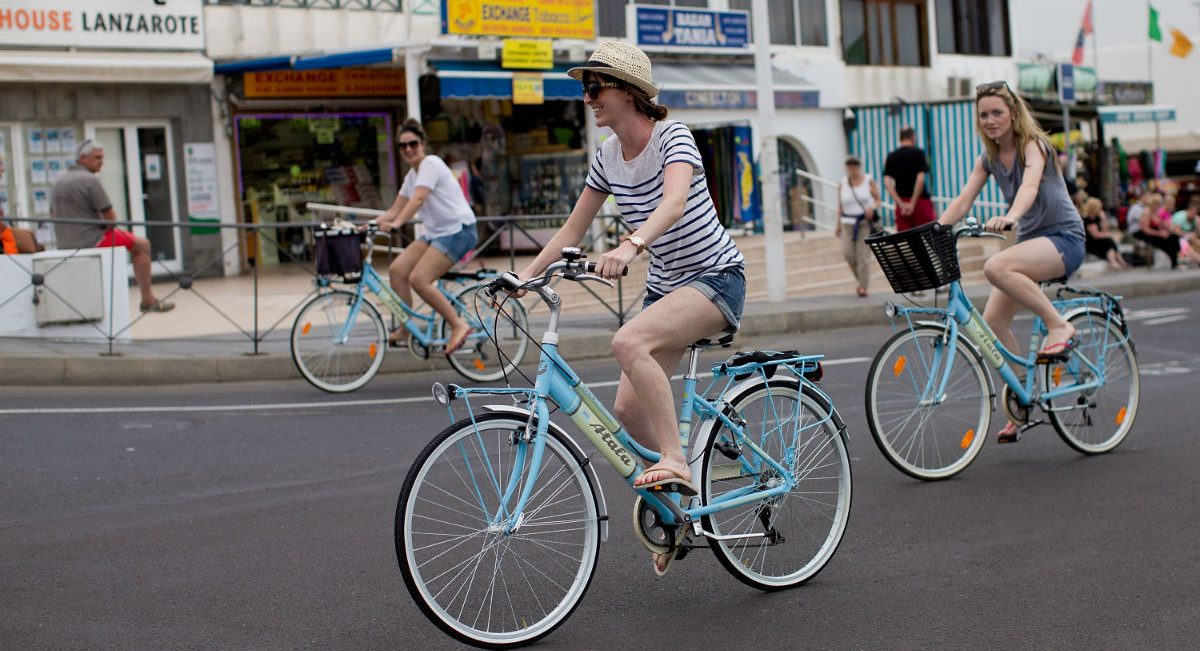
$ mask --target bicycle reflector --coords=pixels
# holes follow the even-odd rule
[[[450,400],[450,395],[445,385],[439,382],[435,382],[432,386],[432,395],[436,403],[443,407],[448,407]]]

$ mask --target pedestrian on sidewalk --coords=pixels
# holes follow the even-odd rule
[[[915,130],[910,126],[905,126],[899,133],[900,147],[888,154],[884,168],[884,185],[895,204],[896,229],[899,232],[934,221],[936,217],[934,209],[926,188],[927,175],[929,168],[925,152],[915,145]]]
[[[642,310],[621,327],[612,340],[613,353],[622,370],[614,407],[615,415],[639,443],[661,454],[660,460],[633,480],[636,488],[662,487],[695,496],[696,488],[682,450],[670,379],[688,346],[699,339],[738,329],[745,296],[744,259],[718,218],[706,181],[701,155],[692,132],[684,123],[667,119],[668,108],[653,102],[658,90],[652,78],[650,59],[639,48],[617,40],[600,43],[585,65],[570,69],[567,74],[583,84],[584,102],[594,115],[597,127],[608,127],[615,134],[600,145],[579,197],[566,222],[518,277],[526,282],[560,259],[562,247],[578,246],[610,194],[633,231],[597,261],[597,275],[616,279],[639,254],[649,251],[650,261]],[[666,554],[653,553],[652,560],[656,574],[665,574],[678,548]]]
[[[1188,202],[1187,207],[1174,213],[1172,217],[1172,227],[1180,238],[1181,253],[1191,264],[1200,265],[1200,195],[1193,195]]]
[[[53,185],[51,191],[51,218],[77,220],[87,223],[55,223],[57,247],[61,249],[99,248],[121,246],[131,253],[135,279],[141,295],[140,311],[162,313],[174,309],[174,304],[157,299],[152,290],[152,267],[151,246],[148,240],[108,223],[118,220],[112,203],[96,175],[102,168],[104,161],[104,150],[101,144],[85,139],[76,150],[76,163],[68,168]]]
[[[1011,327],[1017,309],[1024,307],[1036,313],[1048,328],[1044,346],[1037,353],[1039,364],[1067,359],[1075,345],[1075,329],[1055,308],[1037,283],[1071,275],[1082,263],[1085,253],[1085,227],[1067,188],[1047,135],[1034,118],[1027,103],[1002,80],[976,86],[976,128],[986,150],[976,161],[966,185],[938,219],[941,224],[949,227],[964,218],[990,177],[995,180],[1010,207],[1005,215],[990,218],[984,228],[997,234],[1020,224],[1016,243],[985,261],[984,273],[993,287],[983,317],[1006,348],[1017,355],[1020,349]],[[1019,439],[1019,427],[1010,421],[997,435],[998,443],[1011,443]]]
[[[1085,225],[1085,248],[1088,253],[1107,261],[1110,269],[1119,270],[1127,268],[1127,264],[1121,255],[1117,245],[1119,241],[1119,235],[1108,228],[1108,217],[1103,210],[1103,206],[1100,199],[1092,197],[1083,201],[1083,221]]]
[[[446,321],[451,330],[444,352],[448,357],[461,347],[471,332],[471,327],[436,286],[437,281],[476,245],[478,238],[475,214],[468,203],[460,183],[444,160],[426,151],[426,134],[421,124],[411,117],[401,125],[396,139],[403,161],[410,166],[399,192],[391,207],[376,221],[382,232],[393,230],[420,215],[423,226],[423,233],[405,248],[389,267],[390,285],[402,301],[411,307],[413,290]],[[388,336],[394,346],[408,332],[402,326]]]
[[[860,298],[868,295],[871,255],[866,239],[878,226],[878,209],[881,197],[878,186],[873,178],[863,172],[861,162],[856,156],[849,156],[845,162],[846,175],[839,183],[838,206],[839,217],[835,229],[835,235],[840,239],[843,256],[855,276],[857,283],[856,293]]]
[[[1171,269],[1177,268],[1180,249],[1180,238],[1170,227],[1170,217],[1168,216],[1165,224],[1162,216],[1163,196],[1156,192],[1150,192],[1142,195],[1140,211],[1131,209],[1129,214],[1131,235],[1136,239],[1145,242],[1153,247],[1162,251],[1169,256]]]

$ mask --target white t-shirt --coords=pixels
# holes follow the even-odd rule
[[[844,176],[839,185],[839,189],[842,207],[842,213],[841,222],[851,224],[857,222],[857,217],[862,216],[865,212],[864,208],[874,205],[874,199],[871,193],[871,176],[864,174],[863,179],[858,185],[852,187],[848,178]]]
[[[442,159],[433,155],[425,155],[417,169],[409,170],[399,192],[400,196],[410,198],[417,187],[425,187],[430,189],[430,194],[416,217],[422,220],[424,228],[424,236],[431,239],[457,233],[465,226],[476,222],[475,216],[463,193],[462,187],[449,168]]]
[[[662,296],[701,276],[727,269],[744,267],[744,259],[720,221],[708,190],[700,154],[693,135],[686,125],[672,120],[656,122],[649,142],[633,161],[623,161],[619,138],[611,137],[601,144],[586,181],[587,185],[600,192],[613,195],[623,216],[634,229],[646,221],[663,200],[664,168],[671,163],[684,162],[694,169],[683,215],[670,229],[650,245],[650,266],[646,287]]]

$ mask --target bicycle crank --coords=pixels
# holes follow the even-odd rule
[[[657,554],[667,554],[673,546],[681,546],[686,535],[686,528],[681,526],[669,525],[663,522],[660,515],[644,501],[640,494],[635,501],[633,512],[633,529],[639,541],[650,551]],[[677,561],[685,553],[682,548],[676,558]]]

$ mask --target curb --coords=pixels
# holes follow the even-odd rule
[[[0,354],[0,386],[78,386],[213,383],[300,379],[288,352],[253,355],[233,355],[151,356],[125,355],[108,357],[92,354],[32,355]],[[807,332],[850,327],[887,324],[879,298],[900,301],[897,295],[881,293],[878,298],[851,304],[847,298],[828,296],[805,298],[782,303],[753,303],[747,306],[741,329],[742,336],[752,336]],[[1093,286],[1129,299],[1200,290],[1200,271],[1157,273],[1152,277],[1101,276],[1088,283],[1086,278],[1074,284]],[[611,356],[612,329],[575,327],[561,338],[560,347],[571,359],[597,359]],[[402,350],[396,350],[386,357],[381,373],[406,373],[430,371],[450,371],[446,363],[438,359],[421,360]],[[985,283],[967,287],[967,295],[980,305],[991,290]]]

